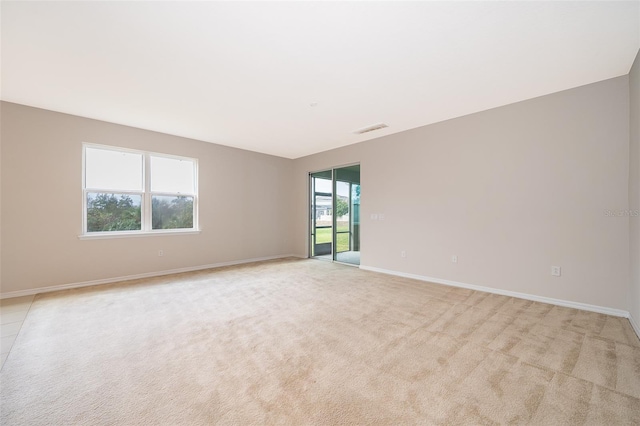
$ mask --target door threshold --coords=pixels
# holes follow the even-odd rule
[[[310,256],[309,259],[335,263],[342,265],[354,267],[360,267],[360,265],[358,264],[349,263],[322,257],[316,256]]]
[[[360,265],[358,264],[349,263],[345,262],[337,261],[337,260],[332,262],[347,266],[355,267],[359,268]]]

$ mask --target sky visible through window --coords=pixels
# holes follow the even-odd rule
[[[143,158],[142,154],[122,152],[91,148],[86,147],[85,170],[86,188],[97,188],[106,190],[123,191],[143,191]]]
[[[194,194],[194,163],[191,161],[155,156],[151,156],[151,191],[170,193]]]

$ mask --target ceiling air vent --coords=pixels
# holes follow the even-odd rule
[[[379,124],[372,125],[367,127],[356,130],[352,133],[357,134],[362,134],[374,131],[388,127],[389,126],[383,123],[379,123]]]

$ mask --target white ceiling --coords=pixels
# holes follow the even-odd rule
[[[2,100],[128,125],[289,158],[295,158],[542,95],[627,74],[640,45],[640,2],[257,2],[1,2],[2,35]],[[352,131],[382,122],[390,127],[360,136]]]

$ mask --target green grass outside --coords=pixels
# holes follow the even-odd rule
[[[332,228],[321,228],[316,230],[316,244],[324,243],[328,243],[332,241]],[[337,234],[337,252],[349,251],[349,233]],[[342,223],[338,223],[338,231],[348,231],[349,229],[348,224]]]

